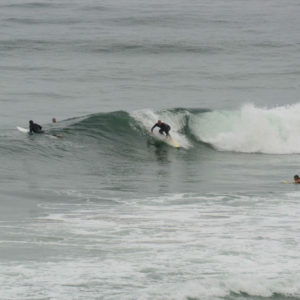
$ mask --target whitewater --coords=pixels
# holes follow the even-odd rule
[[[300,143],[298,128],[300,127],[300,121],[299,117],[300,109],[300,104],[291,105],[272,108],[262,108],[251,105],[244,105],[241,109],[234,111],[218,111],[208,112],[200,116],[193,116],[190,123],[191,130],[198,140],[210,144],[217,149],[221,151],[229,151],[253,153],[282,154],[286,154],[299,153]]]

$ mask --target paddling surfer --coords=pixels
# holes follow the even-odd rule
[[[31,119],[29,122],[29,131],[31,134],[34,133],[43,133],[42,128],[42,126],[38,125],[40,124],[34,123]]]

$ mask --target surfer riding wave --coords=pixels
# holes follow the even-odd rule
[[[169,130],[170,132],[171,128],[168,124],[164,123],[160,120],[158,120],[156,124],[153,124],[155,125],[151,128],[151,132],[152,134],[155,127],[159,127],[160,128],[159,133],[163,135],[164,131],[166,135],[166,139],[167,138],[171,135],[169,135]]]

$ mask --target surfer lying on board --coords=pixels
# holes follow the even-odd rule
[[[294,181],[295,185],[296,183],[300,183],[300,179],[298,175],[295,175],[294,177]]]
[[[34,133],[43,133],[42,128],[42,126],[39,126],[41,125],[34,123],[31,119],[29,122],[29,131],[31,134]]]
[[[159,127],[160,128],[159,133],[163,135],[164,131],[166,134],[166,138],[170,137],[169,136],[169,132],[171,129],[171,128],[168,124],[164,123],[160,120],[158,120],[156,124],[151,128],[151,133],[153,133],[153,129],[156,127]]]

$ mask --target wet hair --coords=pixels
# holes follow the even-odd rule
[[[30,120],[29,123],[32,124],[33,124],[33,120]]]
[[[294,179],[299,179],[299,176],[298,175],[294,175]]]

